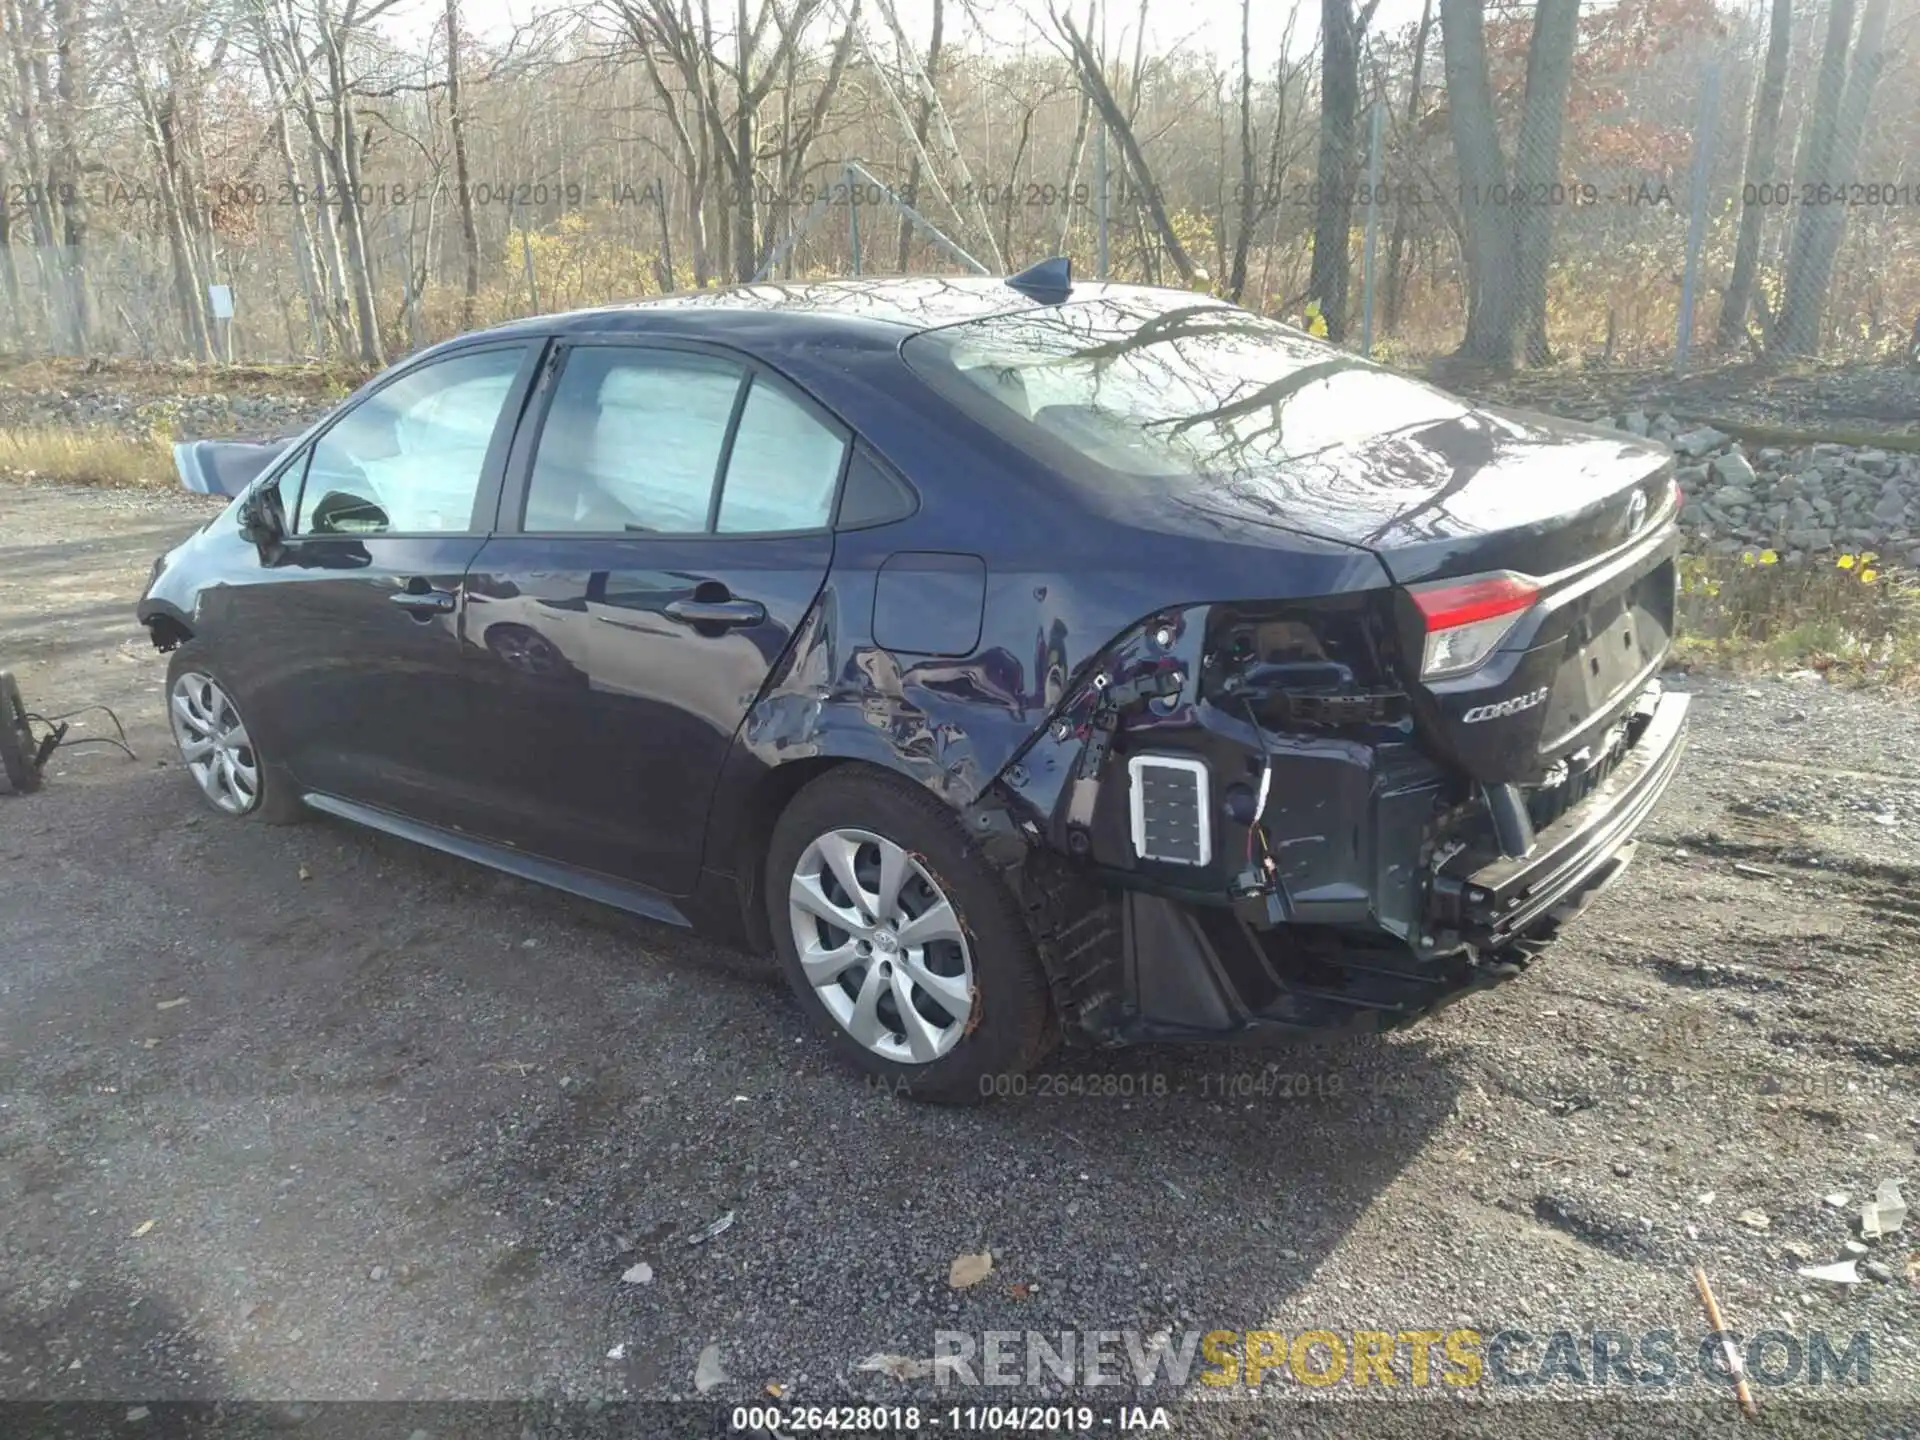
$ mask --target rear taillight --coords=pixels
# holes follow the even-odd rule
[[[1420,678],[1430,680],[1461,674],[1476,668],[1488,658],[1536,601],[1540,588],[1532,579],[1514,572],[1502,571],[1462,580],[1450,580],[1410,588],[1408,592],[1422,617],[1425,635]]]

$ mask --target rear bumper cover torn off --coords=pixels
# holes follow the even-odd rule
[[[1633,835],[1671,782],[1685,747],[1688,696],[1661,694],[1636,715],[1613,768],[1585,796],[1534,835],[1525,855],[1461,860],[1458,874],[1443,863],[1422,882],[1428,931],[1415,946],[1364,926],[1252,925],[1228,905],[1200,904],[1137,890],[1121,892],[1102,926],[1113,947],[1095,943],[1077,946],[1082,964],[1097,952],[1112,958],[1077,977],[1087,989],[1077,1017],[1087,1038],[1097,1043],[1216,1038],[1256,1029],[1301,1032],[1398,1029],[1470,993],[1521,974],[1542,941],[1614,880],[1634,851]]]
[[[1526,855],[1505,857],[1463,875],[1440,874],[1434,883],[1431,907],[1435,923],[1484,949],[1497,949],[1514,941],[1543,919],[1565,919],[1615,875],[1629,853],[1629,841],[1669,785],[1685,748],[1688,695],[1663,693],[1652,706],[1619,764],[1594,790],[1538,835]]]

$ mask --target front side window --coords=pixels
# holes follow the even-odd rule
[[[461,353],[417,368],[379,389],[324,432],[312,447],[294,516],[294,533],[302,535],[469,532],[490,442],[527,350],[522,345]]]
[[[523,528],[532,533],[746,534],[821,529],[829,523],[847,441],[778,384],[726,360],[692,352],[586,345],[570,351],[559,377],[533,462]]]

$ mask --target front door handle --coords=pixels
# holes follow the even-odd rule
[[[452,613],[456,607],[456,597],[452,592],[436,589],[424,578],[412,577],[406,581],[403,589],[390,597],[392,602],[413,614],[415,618],[425,619],[435,614]]]
[[[763,624],[766,619],[766,608],[757,601],[738,599],[714,600],[680,599],[667,603],[663,612],[672,619],[697,627],[743,627]]]

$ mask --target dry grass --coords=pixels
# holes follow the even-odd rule
[[[0,428],[0,473],[19,478],[39,478],[71,483],[132,486],[178,485],[169,441],[158,433],[137,437],[114,429],[34,426]]]
[[[1920,689],[1920,577],[1911,571],[1885,568],[1872,552],[1816,557],[1796,568],[1780,564],[1767,549],[1723,557],[1684,557],[1677,659],[1739,671],[1816,669],[1836,679]]]

